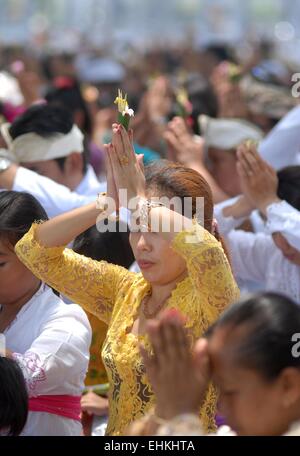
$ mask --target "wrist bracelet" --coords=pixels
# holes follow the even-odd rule
[[[98,194],[96,201],[96,209],[97,209],[101,212],[99,213],[105,212],[105,211],[107,208],[106,196],[107,196],[106,192],[102,192]]]
[[[166,207],[163,203],[156,201],[152,201],[151,199],[147,199],[141,198],[138,203],[139,211],[140,222],[140,226],[147,231],[151,231],[151,220],[150,213],[152,208],[162,207]]]

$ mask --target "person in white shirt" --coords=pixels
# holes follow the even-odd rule
[[[66,305],[53,290],[41,282],[19,261],[14,251],[14,246],[35,220],[47,220],[46,213],[35,198],[31,195],[24,193],[5,191],[0,194],[0,331],[5,337],[7,356],[16,361],[23,372],[29,397],[29,415],[22,435],[31,436],[59,435],[64,436],[78,436],[82,434],[82,428],[80,420],[80,402],[89,360],[89,349],[91,341],[91,329],[86,314],[79,306],[72,304]]]
[[[53,217],[59,214],[92,202],[97,194],[106,190],[106,183],[99,182],[92,168],[88,163],[82,133],[74,124],[71,113],[62,107],[43,104],[33,106],[15,120],[13,124],[4,124],[1,128],[2,140],[6,149],[0,149],[0,161],[7,160],[6,170],[0,165],[0,188],[15,191],[27,191],[37,198],[45,209],[49,217]]]
[[[262,159],[253,146],[248,147],[244,146],[238,150],[238,170],[244,195],[234,201],[230,200],[215,206],[215,216],[218,221],[220,234],[224,236],[230,250],[233,270],[236,278],[260,283],[263,290],[271,290],[285,294],[300,304],[300,188],[293,187],[292,195],[283,185],[279,198],[277,193],[278,189],[278,179],[275,170]],[[258,209],[265,219],[265,232],[255,233],[246,232],[235,228],[239,227],[254,209]]]
[[[168,148],[168,158],[195,170],[205,178],[213,193],[214,202],[217,203],[239,194],[241,190],[238,176],[236,170],[236,149],[243,142],[248,140],[257,141],[263,139],[263,132],[256,126],[242,119],[214,119],[202,114],[199,118],[199,125],[202,137],[193,136],[188,129],[186,124],[182,118],[176,117],[168,124],[168,128],[164,135]]]

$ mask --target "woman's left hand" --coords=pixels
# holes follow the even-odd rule
[[[137,197],[145,197],[146,189],[146,184],[142,161],[143,156],[137,156],[133,148],[132,139],[122,125],[114,124],[113,129],[112,146],[109,150],[110,158],[116,187],[119,192],[120,205],[128,207],[129,201]],[[127,190],[127,198],[120,193],[121,190]]]

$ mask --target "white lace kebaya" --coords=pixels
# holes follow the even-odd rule
[[[230,251],[234,275],[238,281],[250,281],[262,284],[263,291],[271,291],[281,293],[293,299],[300,304],[300,267],[289,261],[276,246],[272,238],[271,233],[279,232],[295,247],[300,244],[300,213],[286,202],[271,204],[267,209],[267,216],[266,229],[270,234],[264,233],[251,233],[236,229],[241,225],[244,219],[236,219],[232,217],[225,217],[223,214],[223,208],[233,205],[233,200],[229,200],[215,206],[215,216],[218,220],[220,233],[224,236]]]
[[[300,212],[285,201],[282,201],[277,203],[271,204],[267,209],[267,215],[266,232],[269,234],[279,232],[284,236],[291,246],[295,248],[300,251]]]
[[[4,333],[7,347],[12,353],[15,360],[20,366],[23,372],[31,402],[29,414],[27,422],[22,434],[26,436],[79,436],[82,432],[81,422],[77,419],[68,417],[64,414],[65,410],[68,415],[76,414],[78,407],[78,399],[81,395],[84,387],[84,382],[89,360],[89,349],[91,341],[91,329],[87,317],[82,309],[74,304],[66,305],[47,285],[43,285],[28,303],[24,305],[14,320]],[[67,399],[67,411],[65,409]],[[59,410],[56,415],[55,410]]]

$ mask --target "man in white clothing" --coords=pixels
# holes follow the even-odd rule
[[[5,338],[5,354],[16,361],[22,370],[25,379],[29,400],[29,412],[27,422],[21,435],[30,436],[78,436],[82,434],[80,402],[89,360],[89,349],[91,341],[91,328],[85,312],[78,306],[74,304],[67,305],[47,286],[37,277],[32,274],[18,259],[14,251],[15,244],[29,229],[35,220],[46,221],[47,216],[44,210],[34,197],[26,193],[5,191],[0,193],[0,329]]]
[[[95,196],[106,189],[106,185],[99,182],[92,168],[88,163],[86,152],[84,148],[84,139],[82,133],[73,123],[71,114],[63,108],[44,104],[31,107],[11,125],[7,123],[1,127],[2,145],[7,149],[0,149],[0,188],[9,190],[29,192],[35,196],[44,207],[49,217],[57,215],[95,200]]]
[[[259,152],[261,156],[277,170],[288,166],[300,164],[300,105],[291,110],[270,132],[259,145]]]
[[[285,189],[284,185],[278,193],[278,179],[275,170],[263,160],[251,145],[249,148],[243,147],[238,150],[238,170],[244,195],[234,200],[229,200],[215,206],[215,215],[219,223],[219,231],[225,238],[230,250],[233,270],[237,280],[252,281],[260,283],[263,290],[270,290],[285,294],[300,304],[300,222],[299,187],[295,186],[292,191],[290,186]],[[265,218],[265,232],[251,233],[236,229],[251,212],[256,207]]]

